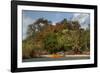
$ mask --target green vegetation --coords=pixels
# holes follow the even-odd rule
[[[63,19],[63,20],[57,23],[55,24],[57,25],[52,25],[52,22],[47,20],[43,18],[39,18],[35,23],[29,25],[28,28],[27,35],[26,39],[23,40],[22,45],[22,50],[23,58],[27,58],[40,57],[40,55],[51,54],[55,54],[59,52],[63,52],[64,53],[69,52],[71,54],[83,54],[85,52],[89,52],[90,48],[90,30],[89,28],[85,29],[81,28],[81,26],[78,21],[67,21],[67,19]]]

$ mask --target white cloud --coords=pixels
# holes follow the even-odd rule
[[[85,13],[76,13],[74,14],[73,15],[73,16],[72,20],[75,21],[79,21],[80,25],[81,23],[81,28],[85,28],[85,30],[88,26],[89,23],[90,25],[90,15]]]
[[[23,16],[23,20],[22,18],[23,25],[22,30],[23,28],[22,35],[23,35],[22,38],[25,39],[27,35],[27,33],[28,25],[33,23],[35,21],[33,19],[24,15]]]
[[[56,25],[55,21],[54,23],[53,21],[52,25]]]
[[[44,26],[44,24],[42,23],[40,23],[40,26]]]

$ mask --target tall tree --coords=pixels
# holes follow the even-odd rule
[[[47,26],[52,24],[52,22],[47,20],[48,19],[40,18],[38,19],[34,22],[34,23],[29,25],[28,28],[28,32],[27,30],[28,35],[32,35],[36,32],[40,31],[46,27]]]

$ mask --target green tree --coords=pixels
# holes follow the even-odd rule
[[[56,36],[54,33],[50,33],[44,40],[44,45],[46,50],[50,53],[54,53],[58,52],[59,48],[58,49],[58,44]]]
[[[22,49],[23,54],[23,58],[39,57],[43,51],[44,51],[48,52],[52,54],[53,53],[61,52],[62,51],[64,52],[72,50],[75,54],[82,53],[82,51],[89,51],[90,49],[90,30],[89,28],[85,29],[82,29],[80,26],[79,22],[77,21],[69,21],[66,19],[64,19],[56,24],[55,26],[50,24],[53,24],[49,21],[43,18],[38,18],[40,19],[37,19],[34,23],[29,25],[28,28],[28,36],[25,40],[21,41],[24,43],[22,43],[23,47],[22,45],[23,51]],[[39,31],[36,31],[37,30]]]
[[[81,50],[85,51],[84,50],[86,51],[87,49],[87,51],[90,50],[90,31],[88,30],[83,30],[82,32],[81,30],[80,36],[81,34],[80,39]]]
[[[22,54],[23,58],[31,58],[30,54],[32,50],[33,46],[33,44],[32,39],[28,39],[21,41],[23,42],[22,45]]]
[[[67,24],[68,22],[66,18],[65,18],[59,23],[62,24]]]

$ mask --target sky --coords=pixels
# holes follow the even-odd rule
[[[22,13],[22,25],[23,25],[22,29],[23,29],[22,33],[22,37],[23,39],[26,38],[27,34],[26,35],[28,26],[29,25],[33,23],[39,18],[43,18],[48,20],[52,22],[54,26],[57,22],[59,22],[65,18],[68,20],[72,20],[75,21],[76,20],[80,22],[78,23],[80,23],[82,28],[87,28],[88,26],[89,23],[90,25],[90,17],[89,13],[82,13],[68,12],[52,12],[54,11],[50,12],[51,11],[47,12],[49,11],[35,11],[27,10],[23,10]]]

